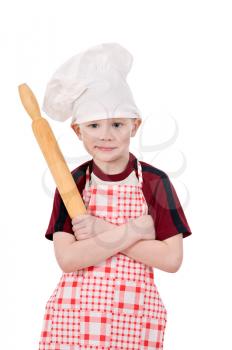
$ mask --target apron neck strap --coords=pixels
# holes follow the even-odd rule
[[[139,186],[142,187],[143,180],[142,173],[142,168],[141,164],[138,159],[135,158],[134,167],[135,172],[138,179]],[[86,184],[89,185],[90,179],[90,173],[92,173],[92,161],[93,163],[92,159],[87,167],[86,174]]]

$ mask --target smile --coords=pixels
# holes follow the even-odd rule
[[[111,151],[116,148],[102,147],[100,147],[96,146],[99,150],[106,151]]]

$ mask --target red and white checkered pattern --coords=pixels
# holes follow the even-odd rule
[[[162,318],[152,317],[154,318],[144,318],[142,324],[140,343],[140,349],[142,350],[146,350],[163,349],[164,335],[165,330],[166,326],[166,320]]]
[[[145,284],[136,282],[130,280],[126,281],[127,280],[115,280],[115,286],[113,304],[113,311],[133,315],[143,315],[144,300]]]
[[[146,284],[146,290],[144,296],[144,317],[145,315],[148,319],[154,317],[159,318],[166,319],[167,313],[166,309],[160,296],[157,288],[156,285],[152,284]]]
[[[73,278],[75,277],[70,278],[70,276],[67,276],[66,278],[62,280],[60,284],[55,298],[54,297],[54,302],[53,307],[56,309],[64,308],[65,309],[78,309],[81,301],[80,298],[81,288],[82,276],[80,279],[79,277]]]
[[[112,313],[112,323],[111,340],[111,344],[110,349],[118,349],[137,350],[141,349],[140,339],[141,335],[142,323],[142,317],[137,315],[118,313]]]
[[[63,273],[58,285],[46,305],[43,324],[39,346],[39,350],[107,350],[146,350],[163,349],[164,334],[167,318],[167,312],[154,282],[153,269],[122,254],[119,253],[96,265],[92,266],[70,273]],[[114,184],[100,184],[96,186],[90,186],[89,168],[86,174],[86,185],[83,193],[83,197],[88,213],[118,225],[122,224],[131,219],[147,214],[148,207],[142,191],[142,174],[141,165],[138,160],[138,172],[139,178],[138,185]]]
[[[111,306],[114,293],[114,282],[112,279],[108,279],[89,275],[83,281],[82,289],[81,294],[81,310],[89,310],[105,312],[111,312]]]

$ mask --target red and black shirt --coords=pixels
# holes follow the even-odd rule
[[[183,239],[192,233],[190,229],[182,207],[174,187],[167,174],[163,171],[145,162],[140,161],[142,167],[143,183],[142,190],[148,206],[148,214],[152,216],[154,223],[156,235],[156,239],[161,241],[166,239],[179,233],[183,233]],[[92,159],[80,165],[71,172],[78,189],[83,199],[82,192],[85,186],[86,180],[86,170],[89,165],[90,174],[92,171],[99,179],[106,181],[120,181],[128,177],[134,169],[138,178],[137,159],[130,151],[129,154],[129,160],[127,166],[121,173],[115,174],[105,174],[102,171]],[[57,188],[56,187],[53,203],[53,207],[48,227],[45,236],[48,240],[53,240],[53,233],[57,231],[62,231],[73,234],[72,223]]]

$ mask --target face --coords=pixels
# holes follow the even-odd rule
[[[110,161],[117,160],[121,157],[125,157],[129,152],[130,137],[133,137],[136,133],[138,128],[141,123],[141,119],[129,118],[111,118],[109,119],[104,119],[78,124],[71,125],[73,129],[79,138],[79,139],[83,141],[84,146],[88,153],[96,160],[100,162],[105,162]]]

